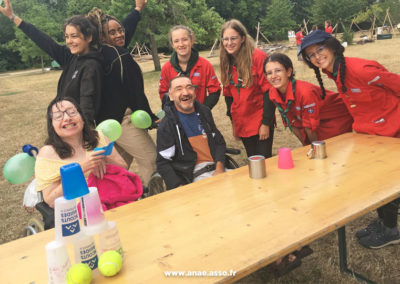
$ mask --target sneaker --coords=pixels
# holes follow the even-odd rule
[[[148,190],[147,197],[161,193],[165,191],[166,189],[164,182],[164,181],[160,175],[161,174],[155,173],[154,173],[150,179],[147,186]]]
[[[399,232],[397,228],[394,230],[387,227],[383,226],[382,230],[374,232],[373,232],[369,235],[363,238],[359,239],[359,243],[365,247],[367,248],[376,249],[382,248],[388,245],[400,243],[400,236]]]
[[[356,232],[355,236],[359,239],[363,238],[369,235],[373,232],[381,231],[383,227],[383,224],[382,219],[378,218],[377,218],[366,227]]]

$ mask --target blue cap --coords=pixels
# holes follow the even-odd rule
[[[324,31],[320,30],[317,30],[313,31],[305,37],[303,39],[301,44],[301,48],[299,52],[298,51],[298,55],[306,48],[311,45],[320,43],[326,40],[327,39],[332,37],[330,34]]]
[[[61,167],[60,170],[64,199],[70,200],[81,197],[89,193],[89,191],[81,166],[77,163],[72,163]]]

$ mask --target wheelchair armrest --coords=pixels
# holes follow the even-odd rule
[[[239,155],[241,153],[240,149],[228,148],[226,148],[226,154]]]
[[[48,216],[50,216],[54,215],[54,209],[49,206],[48,204],[43,201],[38,203],[35,206],[36,209],[40,212],[44,219],[45,218]]]

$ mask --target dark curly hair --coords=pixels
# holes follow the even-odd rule
[[[320,46],[323,45],[327,48],[331,50],[334,54],[339,63],[340,81],[342,85],[342,91],[344,94],[347,90],[347,87],[345,86],[345,82],[346,66],[345,59],[343,54],[345,49],[337,39],[333,37],[331,37],[317,44]],[[315,74],[323,93],[323,99],[326,94],[321,75],[319,68],[312,64],[305,52],[304,48],[301,53],[304,61],[310,68],[314,69]]]
[[[97,146],[99,138],[97,131],[91,127],[83,113],[79,105],[73,98],[69,97],[62,98],[56,98],[51,101],[47,109],[47,128],[48,136],[45,142],[46,145],[51,145],[62,160],[63,159],[73,156],[73,148],[58,135],[55,130],[52,123],[52,107],[63,101],[68,101],[72,103],[75,107],[80,115],[83,121],[83,128],[82,132],[83,144],[84,149],[89,150],[93,150]]]

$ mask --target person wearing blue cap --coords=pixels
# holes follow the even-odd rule
[[[314,70],[322,90],[325,94],[323,82],[321,76],[320,69],[330,78],[335,81],[339,93],[354,120],[353,130],[360,133],[400,138],[400,76],[390,72],[376,61],[358,58],[344,57],[344,48],[337,39],[323,31],[315,31],[304,38],[300,51],[306,64]],[[357,232],[356,236],[364,247],[376,249],[392,244],[400,243],[400,235],[397,226],[397,215],[400,198],[378,209],[378,218],[365,228]]]

